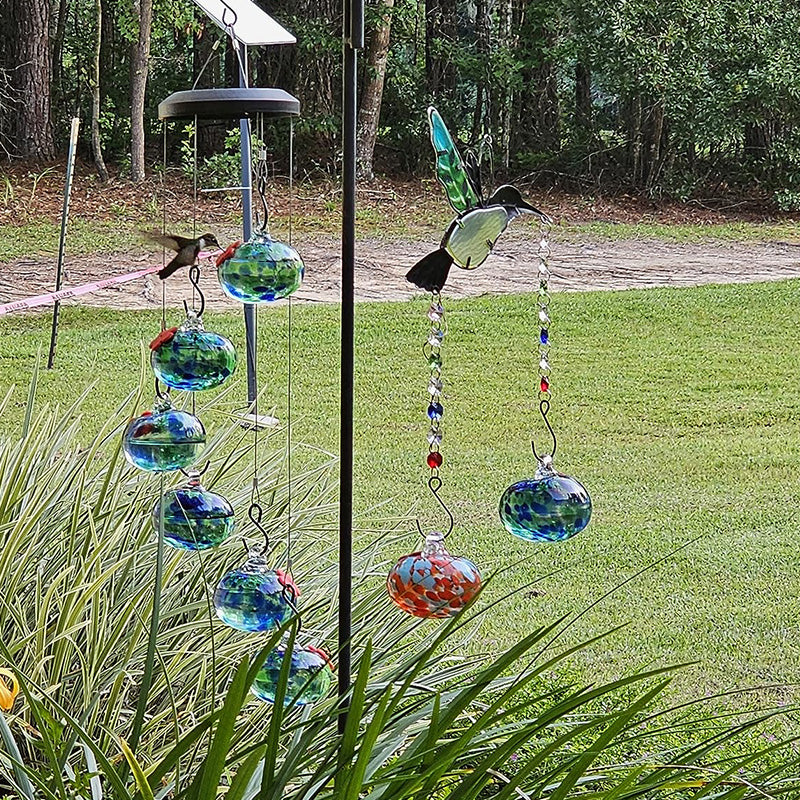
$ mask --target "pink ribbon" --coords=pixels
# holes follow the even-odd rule
[[[0,305],[0,315],[50,304],[56,301],[91,293],[101,289],[131,281],[159,271],[162,266],[155,266],[129,273],[115,276],[98,281],[62,290],[23,299]],[[209,253],[201,251],[199,258],[209,257]]]

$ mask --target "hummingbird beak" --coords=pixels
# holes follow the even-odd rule
[[[532,206],[524,200],[520,199],[520,203],[517,203],[517,207],[520,211],[533,214],[539,217],[544,224],[552,224],[553,220],[548,215]]]

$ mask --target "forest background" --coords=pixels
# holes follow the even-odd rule
[[[360,68],[359,162],[361,175],[405,175],[430,167],[424,108],[434,102],[462,141],[482,147],[494,170],[515,175],[531,184],[557,186],[579,192],[616,189],[679,199],[737,194],[756,195],[783,210],[800,209],[800,5],[774,0],[423,0],[369,0],[367,11],[367,44]],[[48,161],[64,150],[71,115],[83,117],[82,149],[104,178],[109,169],[138,182],[161,157],[157,103],[174,90],[237,84],[237,61],[223,34],[188,0],[3,0],[0,33],[0,151],[9,159]],[[273,0],[264,8],[297,36],[298,45],[254,49],[250,66],[254,85],[283,87],[300,98],[302,115],[296,129],[305,174],[336,172],[340,149],[341,3],[336,0]],[[236,151],[223,126],[208,124],[198,132],[201,156]],[[286,137],[276,137],[276,160]]]

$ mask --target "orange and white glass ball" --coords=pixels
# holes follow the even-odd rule
[[[387,590],[394,603],[407,613],[424,618],[446,618],[456,614],[477,594],[481,585],[481,577],[477,566],[467,558],[451,555],[445,547],[442,532],[432,532],[427,535],[423,550],[403,556],[391,570],[387,579]]]

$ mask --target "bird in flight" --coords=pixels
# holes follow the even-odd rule
[[[486,260],[499,236],[504,232],[511,220],[524,213],[537,215],[545,224],[550,222],[549,217],[525,201],[518,189],[510,185],[502,185],[487,200],[483,197],[478,160],[471,152],[464,161],[455,145],[440,114],[432,105],[428,110],[431,140],[436,154],[436,173],[451,206],[457,214],[446,230],[439,248],[426,256],[413,266],[406,276],[407,280],[420,288],[433,292],[441,292],[453,263],[464,269],[474,269]]]
[[[146,235],[148,239],[169,249],[176,251],[176,254],[171,261],[157,273],[160,279],[163,280],[169,277],[180,268],[193,265],[197,260],[199,254],[203,248],[210,246],[221,249],[213,233],[206,233],[195,239],[186,238],[167,234],[162,234],[156,231],[147,231]]]

